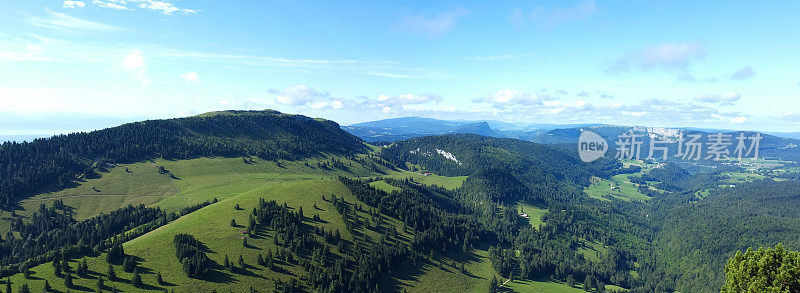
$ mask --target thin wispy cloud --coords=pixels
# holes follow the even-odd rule
[[[57,30],[78,30],[101,31],[115,31],[120,30],[118,27],[75,17],[62,13],[46,10],[49,16],[41,17],[31,17],[27,20],[31,25]]]
[[[667,43],[655,46],[644,48],[627,54],[616,60],[606,68],[605,73],[622,73],[634,70],[648,71],[658,69],[670,72],[681,71],[688,69],[692,62],[705,59],[706,53],[705,49],[701,44],[682,42],[680,43]]]
[[[751,67],[747,66],[733,73],[729,78],[732,80],[744,80],[748,79],[753,78],[756,74],[755,70]]]
[[[92,4],[98,7],[117,10],[133,10],[140,9],[157,11],[165,15],[171,15],[175,13],[192,14],[199,12],[199,10],[182,8],[176,6],[172,3],[167,1],[145,0],[93,0]]]
[[[731,105],[741,99],[741,94],[732,92],[731,93],[719,94],[702,94],[695,97],[696,101],[708,103],[714,103],[722,105]]]
[[[384,77],[400,79],[411,79],[420,78],[419,76],[400,74],[381,72],[363,72],[362,74],[374,76]]]
[[[457,8],[455,9],[441,12],[433,16],[427,16],[417,15],[405,17],[399,24],[401,28],[412,32],[425,34],[434,37],[438,37],[454,29],[457,25],[457,21],[468,14],[468,11],[463,8]]]
[[[298,109],[331,109],[333,110],[344,109],[361,113],[373,111],[379,111],[384,113],[393,112],[416,108],[422,105],[426,105],[437,104],[443,101],[443,97],[439,95],[427,93],[394,95],[380,95],[376,98],[358,97],[340,97],[334,96],[327,92],[317,90],[306,85],[300,84],[282,89],[270,88],[269,93],[275,95],[275,102],[279,104],[289,106]]]
[[[283,89],[270,88],[269,93],[276,95],[275,101],[280,104],[291,106],[303,106],[311,104],[318,104],[324,102],[329,102],[334,99],[328,92],[321,92],[302,84],[301,84]]]
[[[800,124],[800,110],[797,110],[782,116],[781,119],[799,124]],[[799,84],[800,86],[800,83],[798,83]]]
[[[509,60],[522,58],[527,57],[537,56],[536,53],[508,54],[490,55],[482,56],[478,56],[467,58],[468,60],[479,61],[494,61]]]
[[[229,54],[224,54],[197,52],[175,51],[166,51],[163,55],[167,57],[187,58],[191,58],[195,60],[218,61],[222,61],[247,65],[261,66],[259,65],[281,66],[323,65],[361,64],[370,63],[378,63],[389,64],[395,62],[385,61],[367,61],[348,59],[299,59],[268,56]]]
[[[14,37],[2,34],[0,34],[0,62],[5,61],[48,61],[53,59],[47,57],[42,54],[44,50],[45,42],[40,39],[32,38],[34,39],[26,39]]]
[[[111,9],[118,10],[132,10],[132,9],[125,6],[126,2],[122,1],[114,0],[101,1],[99,0],[95,0],[91,3],[101,8]]]
[[[667,43],[649,47],[627,53],[609,64],[604,70],[605,74],[614,75],[622,74],[634,71],[644,72],[658,70],[670,73],[677,73],[676,78],[678,80],[688,82],[694,82],[698,80],[691,72],[690,68],[693,62],[704,60],[706,56],[706,50],[702,44],[696,43],[681,42],[679,43]]]
[[[396,61],[388,60],[329,59],[311,59],[293,58],[259,55],[237,54],[223,54],[203,52],[164,50],[158,54],[161,58],[174,59],[186,59],[195,62],[221,63],[238,65],[303,70],[312,70],[316,72],[328,71],[347,72],[364,75],[397,79],[408,79],[427,78],[436,79],[451,76],[446,72],[431,68],[407,66]]]
[[[589,18],[597,12],[598,8],[594,0],[583,0],[571,6],[559,6],[553,7],[537,6],[526,13],[522,10],[518,8],[513,9],[510,16],[511,24],[520,25],[524,25],[530,23],[539,28],[552,28],[565,23],[584,20]]]
[[[78,8],[82,8],[86,6],[85,2],[81,1],[75,1],[67,0],[62,3],[62,7],[70,9]]]

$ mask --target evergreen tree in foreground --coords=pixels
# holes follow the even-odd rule
[[[139,272],[139,268],[138,267],[134,269],[134,271],[132,281],[133,286],[134,286],[137,288],[141,288],[143,285],[142,278]]]
[[[106,275],[109,280],[113,282],[114,281],[116,280],[116,274],[114,270],[113,266],[110,262],[108,265],[107,273]]]
[[[498,281],[495,275],[492,279],[490,282],[489,291],[489,293],[496,293],[498,290]]]
[[[760,248],[756,250],[749,248],[743,253],[739,251],[729,260],[725,270],[725,282],[721,289],[722,293],[737,292],[800,292],[800,252],[794,251],[788,251],[783,248],[782,244],[778,244],[775,248]]]

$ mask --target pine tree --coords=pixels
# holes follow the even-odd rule
[[[12,284],[9,277],[8,279],[7,277],[6,284],[6,292],[12,292]]]
[[[102,292],[104,287],[104,281],[102,277],[98,277],[96,285],[96,288],[97,292]]]
[[[48,280],[45,280],[45,282],[43,288],[43,292],[47,293],[48,292],[52,290],[51,285],[50,285]]]
[[[108,279],[113,282],[114,281],[115,281],[117,277],[116,276],[113,265],[110,262],[108,265],[107,274],[106,274]]]
[[[18,292],[23,293],[30,293],[30,290],[27,284],[28,283],[24,283],[20,288]]]
[[[156,281],[158,285],[164,285],[164,283],[162,275],[160,272],[157,272],[156,277]]]
[[[588,292],[589,291],[594,287],[593,284],[593,280],[591,275],[587,274],[584,283],[584,290]]]
[[[132,281],[133,286],[137,288],[141,288],[143,285],[142,278],[139,272],[138,266],[134,269]]]
[[[123,264],[123,270],[126,272],[131,273],[136,269],[138,268],[138,264],[136,262],[133,258],[134,257],[127,257],[124,263]]]
[[[259,253],[257,257],[257,261],[258,265],[263,266],[265,265],[265,262],[262,254]]]
[[[59,261],[56,259],[53,260],[54,273],[57,277],[61,277],[62,275],[62,270],[60,261]]]
[[[247,248],[248,246],[247,239],[246,235],[244,238],[243,236],[243,240],[242,243],[243,247]]]
[[[225,268],[229,270],[231,269],[230,264],[230,262],[227,254],[226,253],[224,260],[224,262],[223,263]]]
[[[496,293],[498,290],[498,281],[495,275],[492,279],[490,282],[489,291],[489,293]]]
[[[85,257],[82,262],[79,262],[76,268],[76,272],[78,276],[83,277],[85,277],[87,273],[88,267],[88,266],[85,259]]]
[[[238,260],[238,264],[241,268],[244,271],[246,267],[245,263],[242,256],[240,255]]]
[[[605,284],[601,281],[597,281],[596,284],[596,292],[599,293],[604,293],[605,291]]]
[[[72,277],[70,273],[66,273],[64,279],[64,283],[65,287],[70,288],[74,285],[73,284]]]
[[[86,258],[84,257],[82,261],[82,268],[84,275],[88,274],[89,269]]]
[[[63,272],[68,274],[71,273],[71,265],[70,267],[69,262],[65,257],[61,262],[61,267]]]

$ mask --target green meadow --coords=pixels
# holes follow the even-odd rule
[[[216,198],[221,201],[189,214],[124,244],[125,253],[136,257],[145,287],[137,288],[132,285],[132,274],[124,272],[119,264],[114,267],[118,279],[112,282],[106,275],[108,265],[103,254],[86,257],[91,274],[84,278],[74,277],[72,291],[95,291],[99,277],[105,280],[103,290],[110,291],[114,288],[123,292],[174,290],[178,292],[207,292],[213,290],[221,292],[246,292],[253,288],[269,292],[277,279],[285,281],[301,277],[304,271],[298,264],[279,262],[275,271],[259,266],[256,262],[258,254],[265,254],[269,250],[276,251],[272,231],[264,230],[247,238],[247,248],[243,244],[243,227],[232,227],[230,222],[247,223],[250,212],[261,198],[287,204],[292,209],[302,208],[306,217],[320,216],[321,222],[309,223],[331,231],[338,229],[344,239],[352,241],[356,236],[363,240],[380,239],[381,235],[369,229],[358,229],[359,235],[350,234],[330,201],[331,194],[348,202],[368,206],[354,198],[347,188],[338,181],[337,176],[408,178],[419,184],[436,185],[451,189],[459,188],[467,177],[426,176],[417,172],[381,170],[384,174],[373,173],[356,162],[340,158],[348,170],[318,167],[331,158],[321,158],[294,162],[236,158],[201,158],[190,160],[171,161],[159,159],[147,162],[115,166],[81,182],[77,186],[57,192],[43,193],[23,201],[15,212],[25,216],[41,204],[50,205],[59,198],[74,212],[76,219],[85,219],[132,204],[142,204],[171,211]],[[487,247],[479,247],[468,253],[436,254],[433,259],[426,258],[415,266],[406,262],[382,281],[386,287],[411,292],[484,292],[495,273],[487,256]],[[234,273],[218,268],[204,281],[186,277],[175,255],[173,237],[179,233],[191,234],[207,247],[209,257],[221,267],[226,254],[232,262],[242,257],[247,265],[246,273]],[[24,283],[34,292],[41,292],[46,279],[55,292],[67,292],[63,279],[55,276],[53,267],[48,263],[31,268],[30,280],[18,274],[10,278],[13,289]],[[556,290],[563,293],[575,289],[559,283],[532,281],[512,281],[503,288],[517,292],[534,292],[540,290]],[[530,215],[531,224],[537,228],[547,210],[520,203],[522,210]],[[402,222],[387,216],[383,224],[403,231]],[[388,191],[398,189],[383,181],[375,181],[372,186]],[[400,232],[401,239],[412,239],[413,231]],[[162,274],[164,284],[156,284],[156,273]],[[365,221],[370,216],[362,210],[358,216]],[[464,274],[456,267],[463,263],[468,273]],[[165,174],[159,173],[159,166],[170,172]],[[79,259],[70,262],[74,269]],[[9,223],[4,219],[2,223],[7,229]]]

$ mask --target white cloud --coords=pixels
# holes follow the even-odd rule
[[[781,117],[782,119],[800,124],[800,108],[799,110],[789,113]]]
[[[97,22],[90,21],[78,18],[62,13],[55,12],[47,10],[49,17],[32,17],[28,19],[28,22],[33,25],[57,30],[78,29],[82,30],[105,31],[115,31],[120,29],[117,27]]]
[[[731,92],[730,93],[720,94],[702,94],[695,97],[696,101],[708,103],[718,103],[722,105],[730,105],[737,101],[741,100],[741,95],[737,93]]]
[[[682,42],[680,43],[667,43],[655,46],[649,47],[629,53],[616,60],[605,69],[605,74],[614,74],[627,72],[632,70],[649,71],[657,69],[663,70],[669,72],[679,72],[678,79],[686,81],[692,81],[694,80],[689,71],[690,64],[697,60],[703,60],[706,55],[705,49],[701,44]]]
[[[93,4],[99,7],[118,10],[133,10],[137,8],[159,11],[163,14],[167,15],[171,15],[176,12],[179,12],[185,14],[193,14],[199,12],[198,10],[181,8],[175,6],[173,3],[165,1],[149,0],[93,0]]]
[[[438,103],[442,101],[442,97],[438,95],[424,93],[422,94],[405,94],[397,96],[380,95],[377,100],[377,102],[371,102],[383,105],[399,106],[408,105],[424,104],[429,103]]]
[[[744,80],[749,79],[755,76],[756,74],[755,70],[751,67],[747,66],[737,71],[730,76],[730,79],[735,80]]]
[[[331,99],[331,96],[326,92],[320,92],[303,84],[299,84],[294,86],[286,88],[282,90],[276,89],[270,89],[269,92],[276,95],[275,101],[278,103],[290,106],[302,106],[314,103],[325,102]]]
[[[129,54],[125,56],[119,65],[123,70],[133,77],[141,82],[145,86],[149,85],[151,81],[147,75],[146,70],[146,62],[143,56],[143,51],[136,49],[138,50],[132,50]]]
[[[443,100],[441,96],[427,93],[415,94],[405,94],[393,96],[387,95],[380,95],[376,98],[356,97],[357,98],[339,97],[333,96],[326,92],[319,91],[305,85],[300,84],[282,89],[270,89],[269,92],[275,95],[275,102],[279,104],[285,105],[297,108],[302,107],[315,110],[324,109],[347,109],[361,113],[373,111],[392,112],[404,110],[417,110],[426,108],[431,104],[438,104]]]
[[[193,71],[189,72],[188,72],[180,76],[187,82],[193,84],[200,84],[201,82],[199,77],[197,73]]]
[[[185,14],[190,14],[197,13],[197,10],[187,9],[182,9],[175,6],[171,3],[163,1],[147,0],[131,0],[135,2],[139,2],[139,7],[141,8],[155,10],[160,11],[166,15],[170,15],[175,12],[181,12]]]
[[[734,117],[729,120],[730,122],[731,123],[736,124],[740,124],[746,122],[747,118],[748,117],[741,116],[737,116],[739,117]]]
[[[501,89],[493,94],[471,100],[476,103],[486,103],[493,104],[493,107],[497,108],[518,105],[538,105],[542,103],[542,99],[535,94],[521,92],[516,90],[506,89]]]
[[[65,8],[71,9],[76,8],[82,8],[86,6],[86,4],[82,1],[78,1],[64,0],[62,6]]]
[[[418,16],[411,16],[406,18],[400,23],[400,27],[415,32],[427,34],[436,37],[448,32],[454,28],[457,24],[458,19],[468,14],[468,11],[462,8],[458,8],[456,9],[442,12],[432,17]]]
[[[102,8],[104,8],[118,10],[134,10],[125,6],[126,2],[122,0],[109,0],[105,1],[95,0],[91,3]]]

